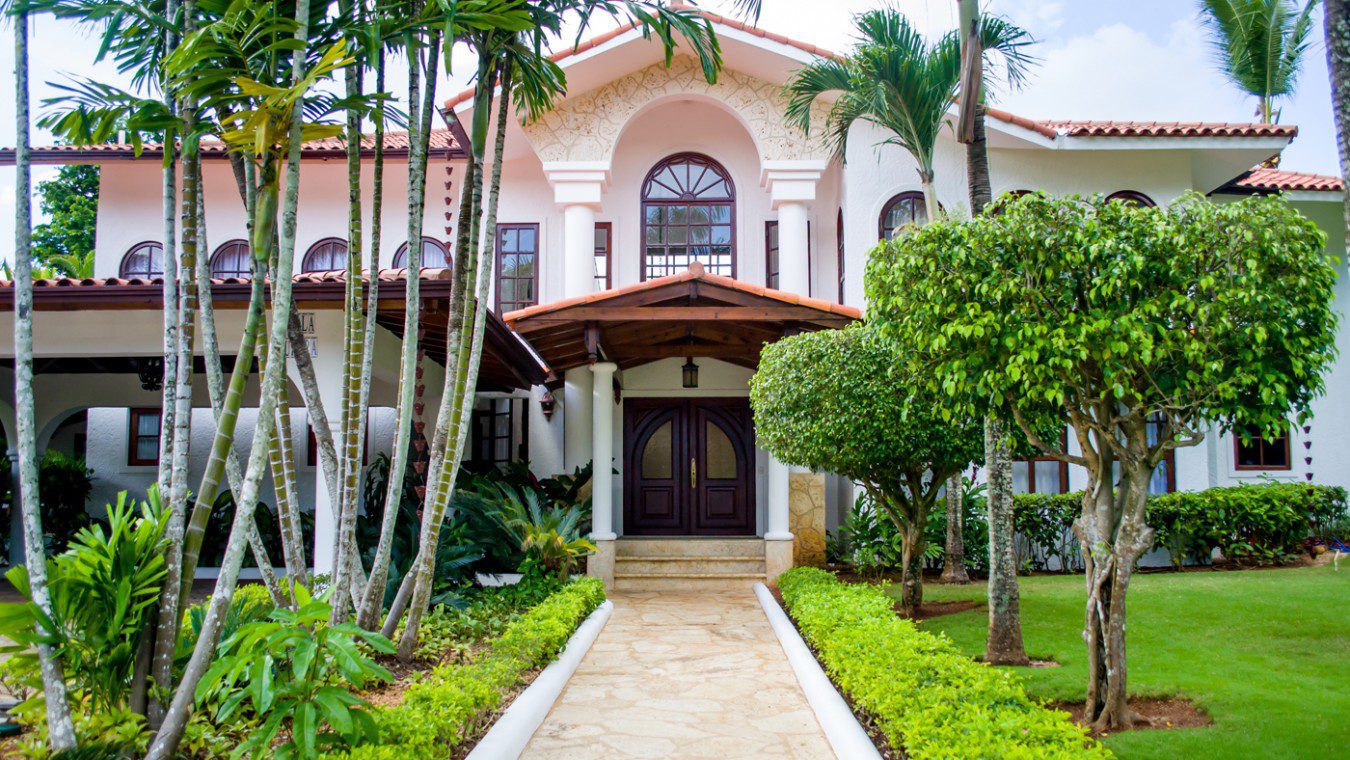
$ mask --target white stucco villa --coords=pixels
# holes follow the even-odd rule
[[[487,461],[526,459],[541,476],[595,462],[594,531],[602,550],[591,568],[626,589],[771,578],[793,562],[820,557],[825,536],[852,504],[852,487],[837,476],[791,471],[755,445],[746,388],[764,343],[797,331],[843,326],[864,310],[862,274],[868,252],[880,238],[920,213],[923,201],[912,159],[867,126],[858,126],[842,162],[819,140],[785,124],[782,87],[794,71],[825,50],[712,15],[726,66],[717,84],[707,84],[688,57],[663,66],[660,45],[623,26],[556,57],[568,76],[569,93],[538,123],[510,125],[506,144],[489,342],[469,457]],[[39,446],[82,451],[95,472],[94,505],[110,500],[119,489],[142,493],[155,476],[160,393],[150,390],[161,343],[158,155],[111,146],[36,149],[36,162],[101,165],[95,279],[37,283],[35,323]],[[1223,198],[1282,191],[1326,232],[1342,269],[1336,308],[1350,306],[1339,179],[1256,167],[1288,147],[1298,130],[1285,125],[1030,120],[993,109],[988,124],[993,190],[1115,194],[1134,202],[1166,204],[1188,190]],[[328,409],[338,408],[342,283],[334,269],[345,250],[345,166],[340,144],[310,145],[302,170],[295,291]],[[1217,433],[1166,463],[1152,485],[1159,490],[1203,488],[1265,477],[1350,485],[1350,398],[1335,391],[1315,403],[1312,425],[1248,447]],[[377,339],[370,452],[389,448],[400,346],[404,175],[396,164],[386,182],[382,330]],[[221,336],[228,345],[242,325],[244,213],[226,160],[216,151],[205,161],[206,212]],[[426,266],[434,266],[454,236],[463,160],[457,139],[472,103],[462,95],[447,102],[431,163],[425,233]],[[302,408],[296,409],[296,440],[305,508],[316,514],[315,567],[331,567],[333,526],[330,504],[309,450]],[[448,283],[432,270],[421,288],[428,315],[425,409],[435,410],[444,342],[435,329],[438,300],[448,298]],[[947,132],[937,150],[937,192],[948,211],[967,207],[964,149]],[[1050,460],[1016,464],[1017,488],[1041,491],[1076,488],[1081,474]],[[1341,356],[1328,382],[1332,389],[1350,388],[1350,360]],[[4,380],[0,419],[12,431],[12,380]],[[212,428],[202,381],[196,421],[204,435]],[[12,358],[11,329],[0,330],[0,357]],[[207,447],[199,438],[192,448],[197,472]],[[0,287],[0,309],[12,311],[12,292]],[[391,161],[406,147],[393,137]]]

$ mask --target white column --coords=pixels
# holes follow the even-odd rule
[[[804,202],[791,201],[779,203],[777,207],[778,221],[779,269],[779,289],[801,295],[810,295],[810,271],[808,237],[809,233],[807,206]]]
[[[563,464],[566,471],[570,472],[592,460],[592,392],[594,375],[585,366],[567,370],[564,374],[563,402],[564,442]]]
[[[592,491],[593,539],[599,541],[612,540],[616,538],[613,527],[613,377],[618,365],[611,362],[597,362],[589,368],[594,375],[592,409],[593,486]]]
[[[768,488],[767,509],[767,529],[764,536],[766,540],[790,540],[794,537],[790,530],[790,489],[789,466],[770,455],[768,460],[767,483]]]
[[[594,256],[595,210],[591,206],[578,203],[563,206],[564,232],[564,261],[563,282],[565,299],[594,292]]]
[[[779,251],[779,289],[805,296],[810,294],[809,229],[808,218],[809,205],[816,199],[816,189],[827,163],[821,160],[764,161],[760,183],[769,191],[773,208],[777,211]]]
[[[594,259],[595,213],[599,206],[609,179],[609,162],[546,162],[543,170],[554,190],[554,201],[563,211],[563,249],[562,266],[563,298],[569,298],[594,292]]]

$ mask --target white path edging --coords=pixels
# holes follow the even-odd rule
[[[870,737],[857,720],[852,711],[824,672],[789,618],[763,583],[756,583],[755,592],[766,616],[823,731],[827,740],[838,757],[848,760],[880,760],[881,756]]]
[[[536,731],[545,719],[573,674],[612,614],[613,602],[605,601],[580,624],[557,659],[546,667],[524,691],[520,693],[469,754],[467,760],[513,760],[521,755]]]

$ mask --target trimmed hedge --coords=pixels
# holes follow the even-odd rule
[[[439,665],[406,690],[401,705],[376,709],[373,713],[379,729],[380,743],[353,748],[337,756],[356,760],[402,760],[406,758],[443,758],[452,754],[451,750],[482,728],[482,722],[500,706],[503,695],[519,682],[524,673],[554,660],[574,631],[606,598],[602,581],[588,577],[574,580],[513,622],[490,646],[488,650],[471,663]]]
[[[1344,488],[1293,483],[1263,483],[1150,496],[1146,521],[1155,531],[1154,549],[1169,549],[1177,567],[1186,562],[1205,564],[1216,547],[1229,561],[1263,564],[1283,562],[1300,551],[1306,538],[1346,514],[1346,492]],[[1063,494],[1020,494],[1014,496],[1015,524],[1018,533],[1044,543],[1069,530],[1081,509],[1082,491]],[[1074,542],[1070,542],[1070,564],[1081,567]]]
[[[830,572],[800,566],[780,575],[779,586],[790,613],[837,686],[857,705],[874,717],[892,747],[914,760],[930,758],[1108,758],[1111,754],[1087,736],[1084,729],[1072,723],[1067,714],[1043,707],[1028,697],[1018,676],[976,662],[960,654],[945,636],[918,631],[913,622],[896,616],[891,598],[875,586],[840,583]]]

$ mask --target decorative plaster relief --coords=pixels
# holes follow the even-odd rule
[[[708,84],[693,58],[678,55],[667,69],[663,64],[656,64],[613,81],[601,87],[565,101],[538,120],[523,127],[542,162],[610,161],[623,129],[632,117],[653,101],[674,95],[695,94],[718,100],[745,122],[758,148],[761,160],[828,159],[832,153],[821,138],[828,110],[817,104],[810,137],[786,122],[782,86],[724,68],[715,84]]]

